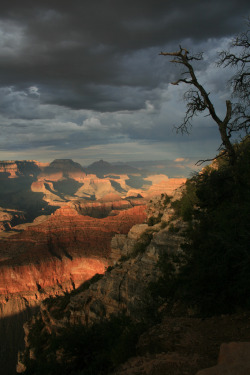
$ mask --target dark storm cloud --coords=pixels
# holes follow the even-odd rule
[[[198,78],[208,91],[219,116],[225,116],[225,101],[230,94],[226,82],[233,73],[215,66],[218,50],[226,49],[230,39],[244,28],[244,19],[249,13],[248,1],[240,0],[163,0],[90,0],[59,1],[37,0],[1,0],[0,9],[0,158],[33,158],[50,160],[55,157],[60,158],[89,155],[91,159],[110,157],[109,161],[117,161],[123,155],[125,160],[158,159],[162,157],[176,158],[190,156],[204,157],[213,156],[220,144],[218,132],[209,118],[197,117],[191,136],[178,136],[172,126],[181,124],[185,113],[184,92],[186,88],[182,85],[176,86],[169,85],[181,72],[180,67],[169,63],[169,59],[158,55],[161,50],[176,51],[181,43],[193,53],[203,50],[205,59],[196,68]]]
[[[128,0],[70,1],[24,0],[16,0],[9,2],[1,1],[0,23],[3,40],[0,55],[0,81],[2,86],[13,86],[20,91],[34,85],[40,89],[41,95],[39,99],[42,103],[49,103],[76,109],[94,109],[98,111],[136,110],[144,107],[150,89],[155,88],[164,81],[168,81],[172,67],[166,73],[166,63],[159,61],[158,52],[167,45],[176,46],[183,40],[189,38],[191,44],[211,38],[230,36],[238,32],[242,27],[242,20],[249,10],[248,1],[198,0],[161,1],[153,0],[144,1]]]

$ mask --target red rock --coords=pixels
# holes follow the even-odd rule
[[[81,215],[72,207],[66,206],[59,209],[44,222],[30,226],[22,232],[0,241],[0,294],[5,295],[29,291],[34,291],[60,284],[60,285],[73,283],[77,286],[97,273],[103,273],[107,264],[107,258],[110,252],[110,242],[115,233],[126,234],[134,224],[142,222],[146,219],[145,206],[136,206],[120,212],[115,216],[110,216],[100,219]]]
[[[157,183],[152,185],[146,193],[147,198],[151,197],[165,193],[169,195],[172,195],[174,191],[186,182],[186,178],[170,178],[166,180],[163,180]]]

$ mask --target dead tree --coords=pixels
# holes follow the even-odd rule
[[[244,130],[246,134],[249,134],[250,124],[250,49],[249,51],[250,45],[249,37],[250,29],[250,21],[249,17],[246,21],[246,30],[242,32],[232,39],[229,50],[220,52],[217,65],[223,67],[233,67],[236,71],[229,81],[229,83],[232,89],[232,97],[237,100],[233,105],[233,120],[231,126],[232,132]]]
[[[176,82],[172,82],[173,85],[178,85],[182,83],[192,86],[185,94],[184,97],[187,101],[187,110],[184,119],[184,121],[177,129],[183,132],[189,132],[190,122],[194,116],[203,111],[208,110],[209,114],[216,123],[219,130],[222,142],[222,147],[221,147],[228,156],[230,164],[234,164],[236,157],[234,148],[230,140],[231,134],[229,125],[232,115],[232,104],[230,100],[226,100],[226,113],[224,119],[219,118],[211,101],[208,93],[203,86],[199,83],[193,68],[191,61],[196,60],[202,60],[202,54],[195,56],[189,56],[189,51],[180,46],[180,50],[177,52],[161,52],[160,55],[174,57],[170,62],[185,66],[188,70],[183,73],[183,78],[178,79]]]

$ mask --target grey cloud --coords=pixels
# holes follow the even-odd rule
[[[142,3],[138,0],[122,2],[111,0],[85,2],[77,0],[72,3],[65,1],[19,1],[15,0],[10,3],[5,2],[1,3],[1,18],[3,22],[18,25],[23,31],[23,45],[20,46],[17,57],[7,57],[0,61],[0,78],[3,85],[14,85],[19,89],[32,85],[40,85],[43,89],[43,102],[56,104],[73,108],[95,109],[101,111],[115,111],[119,109],[136,109],[143,106],[143,100],[137,100],[133,94],[132,102],[119,100],[121,91],[120,85],[136,86],[147,89],[158,86],[162,81],[166,81],[170,73],[157,58],[158,49],[165,46],[169,43],[178,45],[183,39],[190,38],[191,42],[234,34],[241,29],[241,19],[249,9],[248,2],[243,0],[219,1],[192,0],[191,4],[185,0],[173,1],[160,1],[147,0]]]
[[[16,90],[11,86],[7,87],[0,88],[0,111],[6,118],[30,120],[46,118],[47,119],[51,119],[55,117],[55,115],[52,110],[45,106],[40,106],[40,95],[36,91],[36,87],[32,86],[23,90]]]
[[[0,150],[27,150],[44,149],[69,152],[88,147],[127,142],[144,145],[164,143],[176,145],[186,151],[186,145],[209,143],[218,145],[217,129],[201,117],[194,124],[194,130],[190,137],[177,135],[172,127],[181,122],[185,108],[182,98],[185,87],[171,89],[168,83],[177,78],[181,71],[164,57],[158,55],[161,50],[176,50],[180,42],[192,52],[204,51],[207,59],[197,66],[197,72],[215,100],[219,113],[223,115],[225,99],[228,91],[225,85],[230,73],[225,70],[217,71],[212,63],[216,56],[216,50],[225,46],[226,39],[240,31],[243,26],[243,18],[249,10],[248,1],[240,0],[189,0],[147,0],[143,1],[135,0],[120,1],[114,0],[70,1],[28,0],[1,1],[0,25]]]

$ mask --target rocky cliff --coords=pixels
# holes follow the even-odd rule
[[[85,208],[84,203],[62,207],[49,217],[43,217],[37,220],[20,233],[15,234],[0,240],[0,276],[0,294],[6,296],[15,293],[33,291],[39,291],[54,285],[60,285],[69,281],[76,286],[81,282],[94,274],[104,270],[110,251],[110,242],[115,233],[127,233],[134,224],[146,220],[145,205],[133,206],[129,201],[123,202],[92,203],[88,203]],[[97,217],[88,216],[81,214],[87,212]]]
[[[23,322],[31,314],[33,310],[41,301],[50,296],[61,295],[76,288],[97,273],[102,275],[108,266],[108,258],[111,250],[110,243],[113,236],[117,233],[126,234],[133,225],[144,221],[146,217],[144,201],[141,205],[122,200],[114,202],[87,202],[86,208],[83,201],[60,208],[52,215],[38,218],[31,224],[23,224],[15,227],[17,232],[12,233],[0,239],[0,315],[1,319],[0,330],[9,332],[9,337],[13,336],[12,327],[6,322],[15,318],[15,331],[19,333],[14,345],[10,343],[12,348],[22,341],[21,329]],[[4,354],[2,360],[8,368],[8,362],[12,363],[16,360]],[[16,357],[16,351],[10,354]],[[82,215],[87,213],[94,217]],[[0,359],[3,353],[0,349]]]
[[[42,163],[30,160],[24,161],[4,161],[0,162],[0,206],[4,210],[10,210],[24,211],[23,222],[31,222],[38,216],[45,215],[49,215],[54,212],[57,208],[62,207],[70,202],[83,199],[88,200],[99,200],[112,195],[121,198],[137,197],[139,195],[145,198],[149,198],[164,192],[170,194],[186,180],[184,179],[170,179],[164,175],[149,175],[144,171],[124,165],[118,166],[113,166],[106,162],[97,162],[88,168],[84,168],[79,164],[69,159],[57,159],[50,163]],[[6,225],[5,220],[0,217],[1,231],[12,230],[14,222],[10,225]]]
[[[8,370],[8,363],[12,363],[18,346],[22,341],[21,325],[44,299],[61,295],[79,287],[83,283],[97,273],[101,274],[123,254],[130,250],[133,242],[131,235],[122,246],[124,238],[133,225],[144,222],[146,218],[145,207],[146,202],[161,191],[171,192],[185,180],[179,179],[173,180],[159,174],[157,179],[128,166],[114,168],[104,163],[107,170],[98,169],[98,178],[91,169],[83,169],[79,164],[67,159],[45,164],[34,161],[14,161],[0,162],[0,206],[0,232],[0,312],[2,337],[13,337],[13,326],[16,333],[15,339],[6,344],[6,348],[13,347],[9,358],[3,345],[0,350],[0,360]],[[128,262],[128,275],[131,266]],[[113,250],[110,244],[112,239]]]
[[[48,167],[49,163],[43,163],[33,160],[26,160],[22,161],[1,161],[0,164],[0,179],[6,177],[6,176],[10,178],[17,178],[21,176],[36,176],[40,173],[42,169]]]
[[[95,350],[94,345],[98,346],[98,342],[103,340],[107,320],[112,321],[113,317],[124,313],[136,323],[147,322],[143,332],[136,340],[136,356],[130,358],[119,366],[114,366],[118,355],[125,358],[119,351],[119,345],[124,352],[129,352],[128,347],[134,345],[134,335],[131,336],[125,347],[121,344],[131,332],[127,325],[117,344],[118,350],[113,348],[114,353],[107,353],[103,350],[101,355],[113,358],[113,365],[108,362],[113,375],[159,375],[163,374],[182,375],[225,373],[240,374],[247,373],[249,365],[241,358],[248,358],[248,353],[249,345],[229,345],[237,348],[236,353],[227,353],[216,367],[219,348],[222,342],[235,341],[248,341],[250,336],[249,314],[243,313],[202,319],[195,316],[195,311],[180,312],[178,305],[174,315],[168,315],[168,305],[155,306],[149,290],[161,275],[159,260],[161,254],[176,254],[181,252],[181,245],[184,240],[183,234],[187,228],[187,224],[175,217],[167,196],[162,194],[160,199],[152,199],[147,209],[148,220],[153,217],[158,222],[148,224],[144,223],[133,226],[127,234],[116,234],[112,239],[108,262],[109,266],[104,275],[98,275],[88,282],[83,284],[73,292],[60,297],[47,299],[43,301],[37,314],[24,325],[25,337],[25,349],[19,356],[17,371],[24,374],[26,369],[35,375],[38,370],[43,374],[50,374],[59,369],[61,374],[75,373],[84,369],[87,362],[91,361],[91,350]],[[93,341],[81,327],[91,327],[95,327],[90,333],[94,336]],[[110,344],[109,339],[115,341],[114,335],[110,331],[105,344],[108,348]],[[155,323],[155,312],[161,313],[162,321]],[[93,363],[99,361],[98,352],[94,351]],[[177,191],[173,199],[179,199],[181,192]],[[79,346],[75,351],[67,343]],[[83,359],[77,362],[77,354]],[[95,337],[95,331],[99,333],[100,337]],[[101,369],[107,374],[107,367]],[[207,369],[197,373],[202,367]],[[46,367],[42,366],[46,360]],[[95,371],[96,374],[104,372]],[[35,333],[40,337],[36,338]]]
[[[84,284],[77,289],[73,293],[57,299],[48,299],[42,302],[38,315],[25,325],[26,339],[26,344],[25,359],[30,352],[33,360],[35,360],[32,344],[29,340],[29,333],[32,328],[39,321],[41,325],[41,331],[49,335],[54,335],[59,330],[68,326],[83,325],[89,325],[101,321],[105,318],[109,318],[122,312],[136,320],[148,319],[148,315],[152,313],[148,310],[150,297],[148,290],[149,284],[159,278],[160,272],[157,264],[161,252],[167,237],[168,239],[168,246],[167,251],[172,252],[178,252],[183,239],[181,232],[184,227],[182,223],[175,223],[180,226],[180,233],[176,234],[169,232],[168,227],[162,228],[160,223],[153,226],[148,226],[148,224],[138,224],[132,227],[127,235],[124,233],[120,233],[113,236],[111,243],[111,250],[109,254],[108,261],[109,266],[103,277],[92,281],[89,285]],[[25,364],[20,360],[17,371],[22,372]],[[164,207],[164,201],[165,197],[163,194],[160,206],[168,212],[169,207]]]

